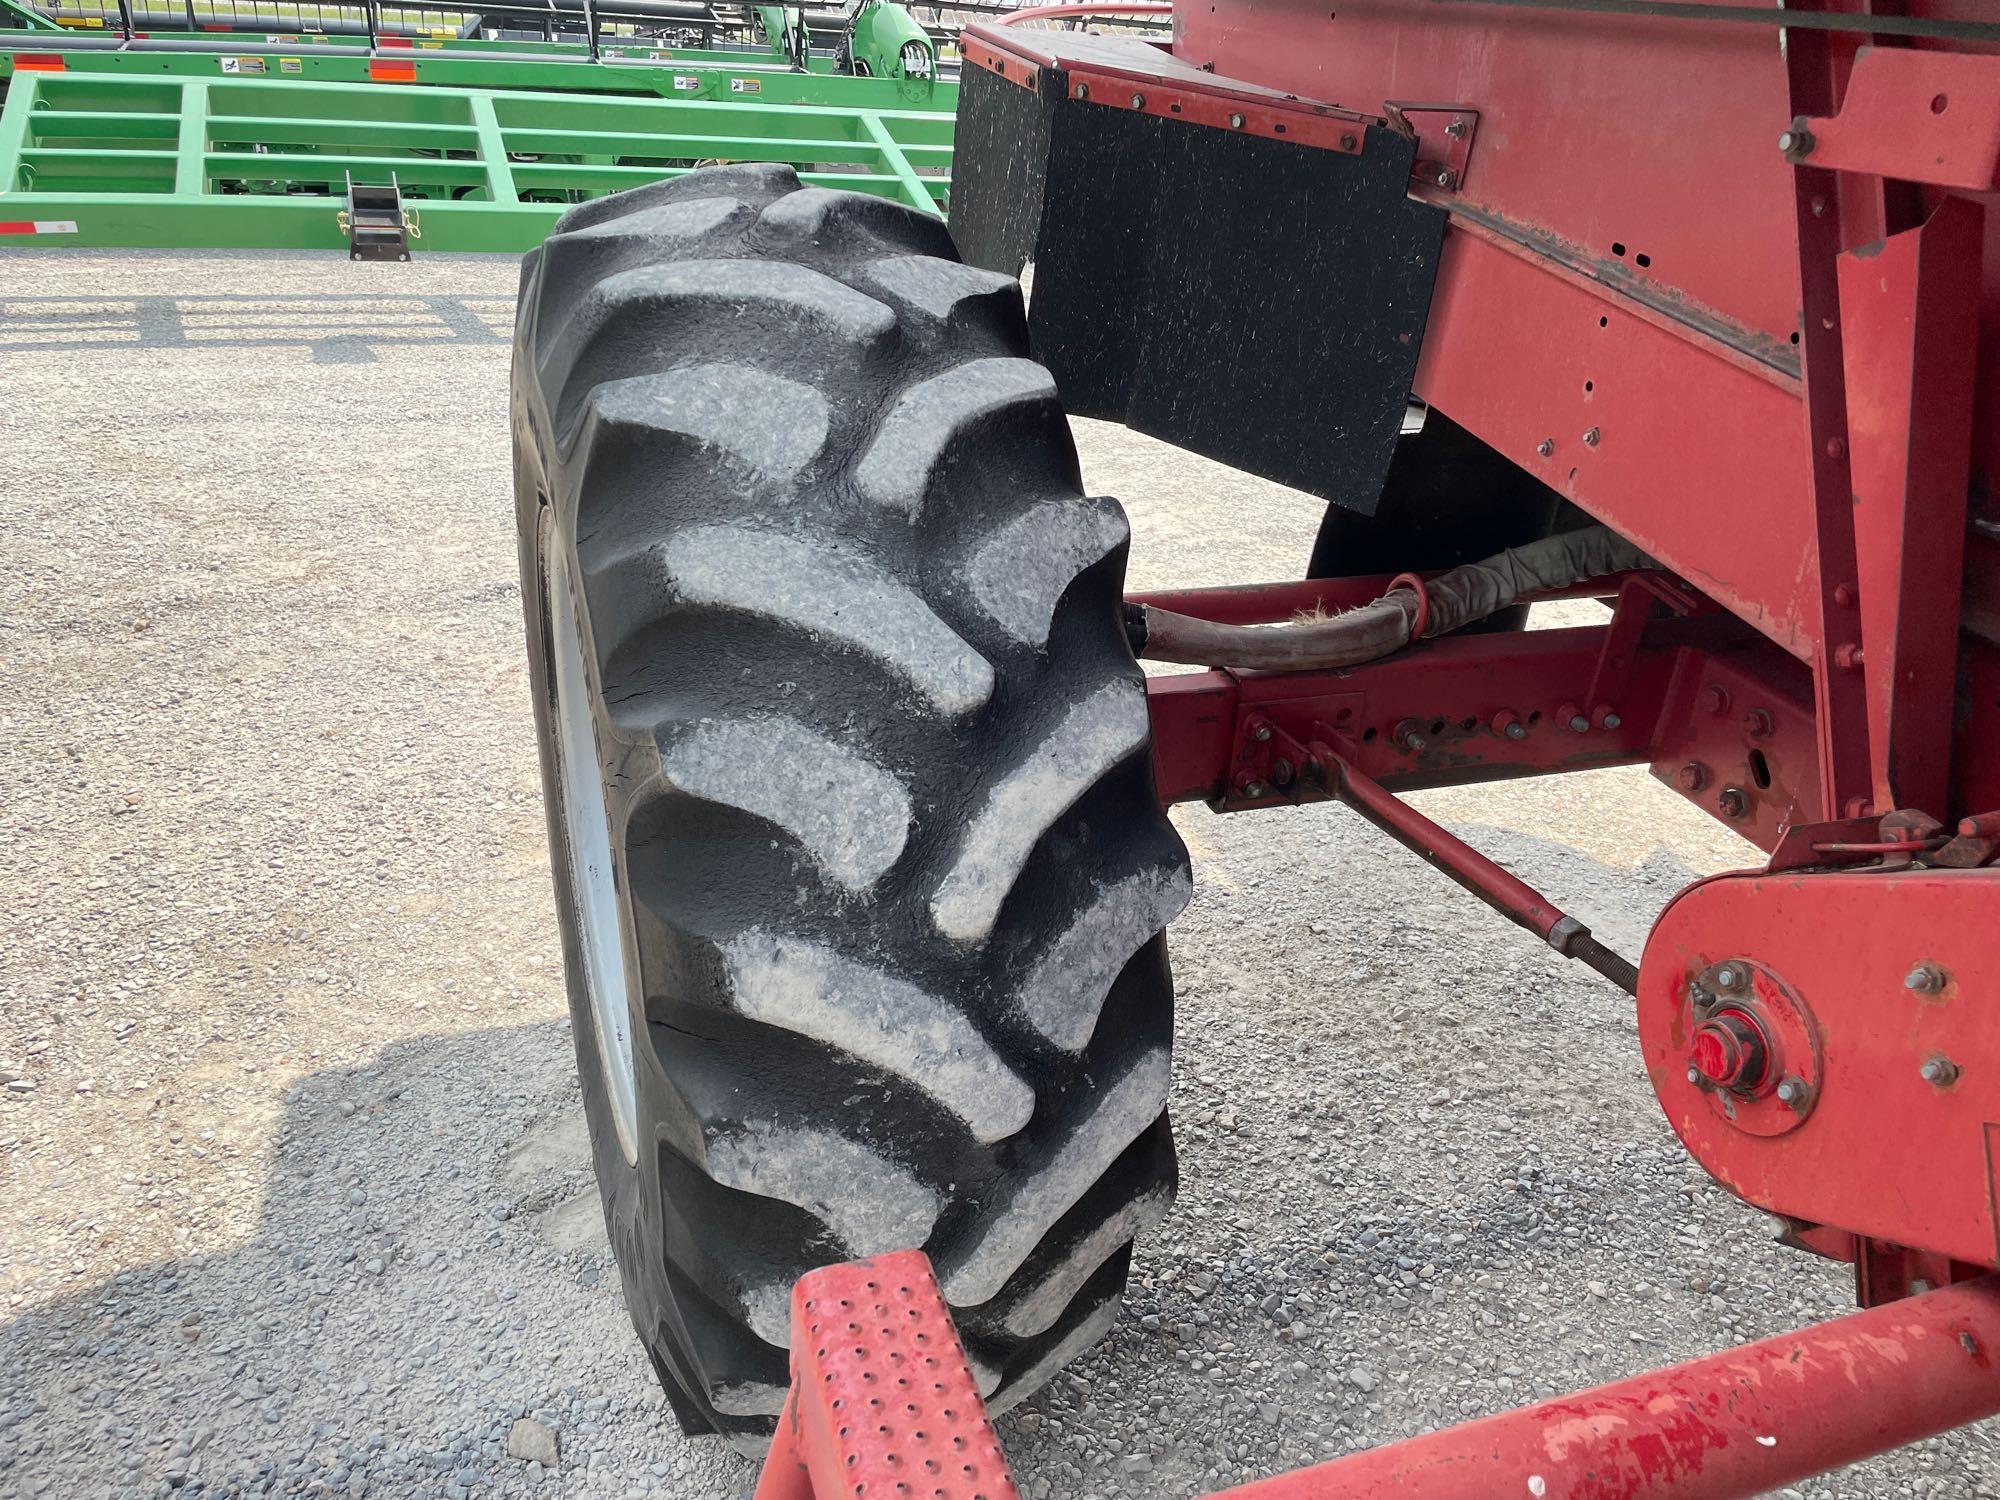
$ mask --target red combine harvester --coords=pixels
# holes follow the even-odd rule
[[[1014,1493],[988,1419],[1098,1340],[1116,1315],[1134,1240],[1167,1213],[1176,1171],[1166,1112],[1172,993],[1162,930],[1188,898],[1188,861],[1162,809],[1197,798],[1224,813],[1337,798],[1546,942],[1634,994],[1647,1074],[1688,1152],[1804,1249],[1853,1263],[1861,1312],[1793,1334],[1249,1486],[1255,1495],[1739,1496],[2000,1411],[2000,1030],[1984,1019],[2000,970],[2000,24],[1983,0],[1220,0],[1172,7],[1172,44],[1024,24],[1103,8],[1063,5],[968,28],[950,228],[883,200],[802,187],[784,166],[723,165],[575,209],[525,265],[513,388],[524,595],[580,1066],[609,1227],[633,1317],[683,1425],[769,1450],[761,1500],[999,1500]],[[1637,763],[1769,852],[1766,868],[1697,882],[1667,906],[1637,964],[1396,796],[1406,789]],[[1083,497],[1064,411],[1110,419],[1324,498],[1328,511],[1304,581],[1121,597],[1128,532],[1116,503]],[[1526,605],[1557,596],[1607,600],[1607,624],[1527,632]],[[1146,657],[1208,669],[1144,679]]]

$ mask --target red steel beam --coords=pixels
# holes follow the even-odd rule
[[[1480,1500],[1513,1496],[1547,1500],[1725,1500],[1759,1494],[2000,1412],[2000,1277],[1987,1276],[1741,1347],[1220,1493],[1230,1500]]]

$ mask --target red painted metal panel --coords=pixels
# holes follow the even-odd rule
[[[1814,654],[1809,621],[1814,595],[1801,404],[1792,381],[1755,374],[1718,356],[1713,347],[1614,304],[1529,253],[1455,228],[1447,234],[1416,387],[1418,394],[1643,547],[1658,560],[1801,657]]]
[[[1727,1500],[1757,1494],[2000,1411],[2000,1285],[1986,1277],[1622,1381],[1228,1491],[1229,1500],[1476,1500],[1518,1496],[1544,1500]]]
[[[1840,259],[1840,301],[1847,338],[1848,421],[1866,671],[1874,800],[1881,808],[1914,807],[1941,817],[1948,811],[1949,757],[1967,524],[1982,217],[1971,201],[1948,198],[1924,225]]]
[[[1471,208],[1525,226],[1620,267],[1637,283],[1655,283],[1772,343],[1783,344],[1797,327],[1798,289],[1791,249],[1788,172],[1775,143],[1790,117],[1775,28],[1690,24],[1661,19],[1412,4],[1407,0],[1350,0],[1334,5],[1298,0],[1217,0],[1178,11],[1176,53],[1217,71],[1375,114],[1390,100],[1434,100],[1480,110],[1476,167],[1464,202]]]
[[[2000,1119],[2000,1032],[1991,1026],[1986,999],[2000,989],[2000,946],[1993,941],[1995,912],[2000,910],[2000,869],[1722,876],[1691,887],[1663,912],[1644,952],[1639,997],[1640,1040],[1646,1067],[1671,1124],[1696,1160],[1734,1193],[1773,1213],[1983,1265],[2000,1264],[2000,1243],[1987,1150],[1989,1124]],[[1686,1076],[1694,991],[1690,980],[1707,966],[1741,959],[1767,972],[1808,1020],[1823,1080],[1801,1106],[1803,1123],[1782,1135],[1751,1134],[1731,1119],[1729,1097],[1696,1087]]]
[[[1856,56],[1837,115],[1808,121],[1811,161],[1825,169],[1984,191],[2000,187],[2000,57],[1871,46]]]

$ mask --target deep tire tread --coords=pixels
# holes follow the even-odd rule
[[[1118,614],[1127,533],[1114,504],[1083,498],[1067,426],[1046,375],[1028,361],[1019,285],[959,265],[940,221],[884,200],[801,187],[786,168],[711,168],[573,210],[525,267],[514,374],[517,460],[530,640],[552,802],[539,546],[542,508],[576,547],[600,705],[598,735],[648,1009],[638,1068],[647,1149],[634,1171],[611,1141],[584,994],[571,994],[606,1213],[633,1317],[684,1423],[742,1437],[769,1431],[770,1388],[784,1380],[781,1295],[795,1276],[931,1219],[925,1246],[959,1297],[969,1345],[1004,1406],[1092,1340],[1121,1295],[1131,1241],[1106,1225],[1150,1226],[1173,1194],[1175,1160],[1163,1112],[1172,991],[1163,939],[1114,923],[1123,962],[1086,964],[1061,1027],[1021,987],[1063,959],[1065,935],[1121,880],[1185,889],[1188,862],[1152,790],[1143,690]],[[934,630],[719,584],[723,543],[741,547],[746,576],[805,549],[922,606]],[[761,764],[752,727],[782,721],[849,772],[811,782],[795,763]],[[811,395],[703,407],[704,366],[730,370],[738,389]],[[1035,801],[1022,769],[1050,771],[1062,795]],[[870,844],[854,831],[901,818],[902,838]],[[1007,594],[1007,548],[1023,549],[1019,598]]]

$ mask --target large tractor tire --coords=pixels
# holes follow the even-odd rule
[[[1176,1177],[1166,1107],[1172,1016],[1163,927],[1189,896],[1187,856],[1154,799],[1145,695],[1120,619],[1127,527],[1114,502],[1084,499],[1068,427],[1048,373],[1029,359],[1018,283],[961,265],[941,222],[879,199],[801,186],[789,167],[717,167],[573,209],[523,268],[512,390],[523,598],[574,1034],[607,1225],[631,1315],[684,1427],[760,1445],[784,1396],[789,1286],[816,1265],[918,1245],[930,1253],[991,1403],[1004,1409],[1100,1338],[1117,1313],[1134,1238],[1166,1212]]]

